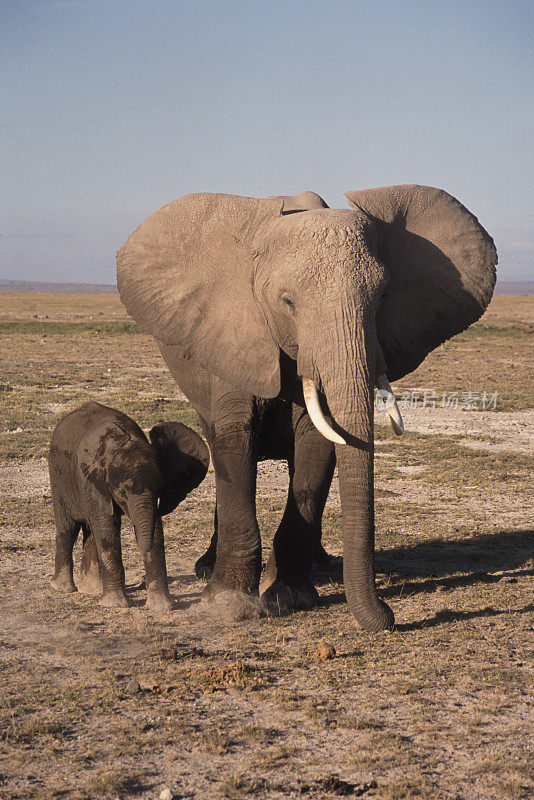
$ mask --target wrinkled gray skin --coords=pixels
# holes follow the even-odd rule
[[[73,577],[73,547],[81,526],[83,533],[83,552],[78,589],[87,594],[101,595],[100,604],[109,607],[128,607],[120,538],[121,517],[125,513],[133,523],[138,546],[143,556],[146,573],[147,607],[156,610],[171,610],[173,602],[168,589],[161,516],[171,512],[204,478],[209,464],[209,452],[201,437],[185,425],[175,422],[160,423],[151,429],[149,442],[137,424],[121,412],[91,401],[74,411],[60,421],[52,436],[49,458],[50,481],[56,526],[55,574],[51,585],[60,591],[73,592],[77,590]]]
[[[138,323],[155,337],[171,373],[200,416],[213,458],[216,477],[216,537],[196,569],[210,575],[205,594],[210,598],[232,597],[235,617],[244,616],[260,590],[261,547],[255,508],[256,464],[262,458],[288,459],[290,477],[289,498],[261,584],[262,604],[275,614],[310,606],[318,599],[310,575],[313,552],[317,552],[323,509],[337,456],[342,509],[345,589],[350,608],[362,627],[375,632],[393,625],[393,612],[377,596],[374,579],[373,401],[376,379],[385,372],[392,382],[415,369],[431,350],[481,317],[493,293],[497,257],[493,242],[472,214],[446,192],[425,186],[397,186],[346,193],[351,210],[330,210],[319,196],[307,191],[299,196],[259,199],[217,194],[187,195],[157,211],[134,231],[117,255],[119,292],[127,309]],[[312,380],[320,395],[324,413],[347,443],[333,446],[312,425],[303,401],[302,382]]]

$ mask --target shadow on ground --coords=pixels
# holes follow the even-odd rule
[[[400,579],[413,578],[429,578],[428,585],[430,591],[435,587],[437,578],[440,585],[457,586],[467,585],[473,582],[498,580],[503,576],[494,574],[518,569],[534,556],[534,530],[510,530],[453,540],[435,539],[412,545],[379,550],[376,557],[377,571],[392,576],[396,584]],[[342,581],[343,560],[339,557],[331,557],[330,569],[321,571],[314,577],[319,585],[334,581]],[[417,581],[418,591],[425,591],[425,582]],[[394,585],[385,590],[391,595],[396,593]],[[408,584],[403,579],[403,585],[407,588]],[[522,574],[533,574],[527,570]],[[455,575],[460,572],[469,574]]]
[[[491,617],[495,617],[510,613],[510,609],[497,609],[490,607],[471,611],[461,611],[449,609],[443,609],[430,618],[417,621],[410,623],[402,623],[395,626],[396,631],[408,631],[425,629],[435,627],[445,623]],[[520,609],[514,609],[513,614],[524,614],[534,611],[534,602]]]
[[[379,570],[389,574],[411,577],[448,578],[452,573],[463,572],[470,572],[479,580],[486,578],[492,580],[496,573],[521,568],[534,554],[534,530],[507,530],[496,533],[479,535],[463,539],[451,540],[435,539],[410,546],[381,550],[378,555]],[[464,575],[452,578],[462,581],[469,577]]]
[[[504,580],[515,582],[519,576],[534,575],[534,568],[530,562],[534,555],[534,530],[508,530],[492,534],[483,534],[466,539],[450,540],[436,539],[419,543],[415,545],[384,549],[377,553],[377,572],[386,574],[386,584],[379,587],[380,595],[385,599],[471,586],[480,583],[492,583]],[[507,611],[487,607],[479,610],[466,612],[443,610],[430,619],[398,626],[398,630],[413,630],[425,627],[432,627],[449,621],[501,615]],[[342,582],[342,558],[333,557],[330,570],[317,576],[317,583],[323,585],[333,582]],[[326,608],[346,602],[344,592],[337,591],[321,597],[319,606]],[[525,612],[534,610],[532,603],[520,611]]]

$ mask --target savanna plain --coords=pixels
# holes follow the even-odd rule
[[[200,601],[203,584],[196,580],[192,565],[210,541],[214,503],[214,473],[164,521],[170,588],[176,602],[173,612],[160,616],[145,610],[142,566],[130,525],[122,526],[130,609],[102,609],[94,597],[56,594],[49,585],[53,567],[54,529],[45,455],[52,430],[63,414],[91,398],[125,411],[145,429],[160,420],[178,419],[199,430],[197,418],[172,380],[154,344],[128,319],[116,295],[0,294],[0,525],[0,654],[2,669],[0,700],[0,797],[5,798],[157,798],[164,787],[180,798],[263,798],[363,796],[373,799],[428,798],[458,800],[533,797],[534,787],[532,679],[534,642],[532,472],[532,338],[534,306],[533,296],[496,296],[482,321],[433,352],[416,372],[394,385],[405,418],[406,434],[397,439],[377,412],[376,443],[377,571],[378,588],[396,613],[395,631],[372,636],[358,629],[345,604],[338,558],[330,574],[317,575],[320,605],[312,611],[234,623],[222,620]],[[287,481],[284,464],[265,461],[259,469],[258,507],[265,557],[284,506]],[[334,481],[325,514],[323,542],[336,557],[342,552],[339,494]],[[320,643],[333,645],[336,657],[322,661],[314,655]],[[497,391],[496,407],[483,410]]]

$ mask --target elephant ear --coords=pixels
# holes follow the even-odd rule
[[[123,304],[140,326],[164,344],[174,346],[182,355],[229,383],[250,393],[266,397],[276,396],[280,390],[279,351],[253,293],[254,254],[252,241],[256,231],[282,214],[283,201],[242,197],[220,194],[194,194],[184,196],[156,211],[135,230],[117,254],[118,288]]]
[[[208,448],[201,437],[189,427],[181,423],[175,422],[158,423],[149,431],[149,437],[156,450],[160,469],[165,481],[165,485],[160,496],[158,513],[163,516],[173,511],[186,496],[202,482],[208,470],[210,459]]]
[[[431,187],[415,185],[404,185],[349,192],[344,195],[353,208],[362,212],[378,224],[378,254],[391,275],[386,295],[376,317],[377,332],[386,360],[388,377],[394,381],[413,371],[435,347],[468,327],[483,314],[492,296],[496,273],[497,253],[492,239],[474,216],[456,199],[444,191]]]

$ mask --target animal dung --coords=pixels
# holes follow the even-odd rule
[[[321,661],[333,659],[336,655],[336,651],[333,645],[329,643],[323,642],[319,642],[315,650],[314,654],[314,658]]]

